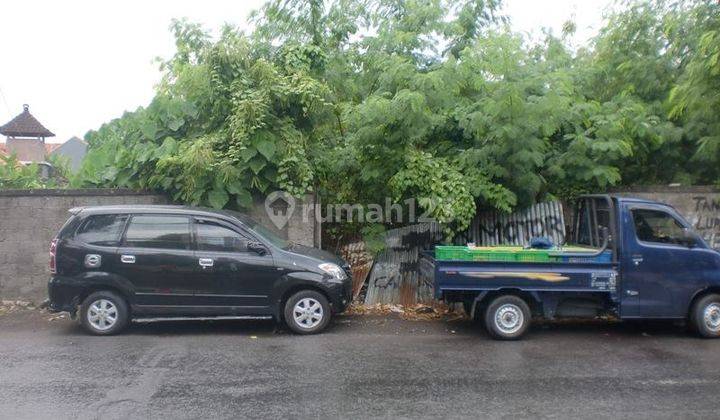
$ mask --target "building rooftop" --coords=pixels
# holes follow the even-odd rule
[[[23,112],[4,125],[0,127],[0,134],[13,137],[54,137],[55,135],[41,124],[29,111],[29,107],[26,103],[23,107]]]

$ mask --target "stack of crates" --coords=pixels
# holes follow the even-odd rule
[[[565,247],[561,250],[555,249],[527,249],[516,246],[478,247],[454,246],[435,246],[435,256],[436,260],[457,261],[511,262],[553,262],[586,263],[608,263],[612,261],[612,254],[609,249],[598,256],[590,256],[597,251],[589,248]]]
[[[467,247],[463,246],[435,246],[435,257],[437,260],[456,261],[472,261],[471,255],[469,253]]]
[[[476,247],[454,246],[436,246],[435,251],[435,257],[437,260],[460,261],[515,262],[550,262],[551,259],[548,250],[528,249],[524,249],[521,247]]]

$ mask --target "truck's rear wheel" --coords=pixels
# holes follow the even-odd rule
[[[487,330],[494,338],[504,340],[515,340],[520,338],[526,331],[529,325],[531,318],[530,308],[524,300],[514,295],[503,295],[494,299],[487,308],[485,315],[485,322]]]
[[[702,336],[708,338],[716,338],[720,337],[720,295],[712,294],[700,298],[694,305],[691,315],[691,322],[698,333]]]

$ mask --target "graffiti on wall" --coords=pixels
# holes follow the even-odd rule
[[[456,240],[457,243],[473,242],[479,245],[526,245],[532,237],[549,237],[555,244],[563,243],[565,236],[565,227],[561,202],[554,201],[552,202],[539,203],[528,208],[509,214],[494,212],[481,213],[474,218],[469,229]]]
[[[707,196],[707,195],[693,196],[694,206],[694,213],[689,218],[693,225],[693,227],[712,248],[720,248],[720,198],[716,195]]]

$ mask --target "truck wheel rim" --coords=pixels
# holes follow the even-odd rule
[[[312,329],[321,323],[323,319],[324,313],[322,306],[318,301],[312,298],[304,298],[296,303],[293,310],[293,314],[295,322],[299,327],[306,329]]]
[[[506,334],[512,334],[518,331],[522,328],[524,321],[524,317],[521,309],[517,306],[513,304],[504,304],[498,308],[495,314],[495,324],[500,331]]]
[[[118,313],[116,306],[110,300],[104,299],[100,299],[93,302],[89,307],[87,313],[87,320],[96,330],[104,331],[113,327],[117,321]]]
[[[714,332],[720,332],[720,304],[716,303],[712,303],[705,308],[704,313],[704,320],[706,327],[710,330]]]

